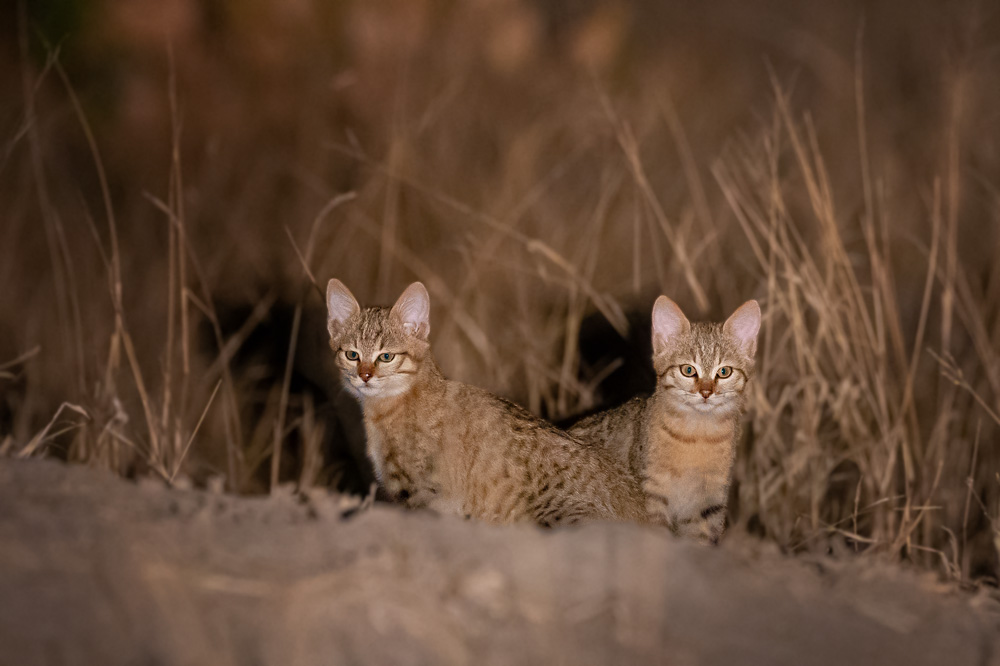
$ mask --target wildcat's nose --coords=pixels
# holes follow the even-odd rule
[[[708,380],[699,380],[697,383],[697,387],[698,391],[706,401],[714,392],[715,385],[714,381]]]
[[[373,370],[375,369],[370,365],[366,364],[362,364],[358,369],[358,376],[366,383],[371,379],[374,373]]]

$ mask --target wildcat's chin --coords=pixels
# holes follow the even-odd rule
[[[684,407],[697,414],[717,416],[729,416],[736,412],[739,408],[738,401],[724,395],[718,394],[713,394],[707,400],[698,394],[686,393],[683,402]]]

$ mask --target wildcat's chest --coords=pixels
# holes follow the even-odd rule
[[[405,502],[412,507],[422,507],[439,504],[443,495],[443,484],[439,481],[439,468],[435,464],[432,448],[428,444],[426,434],[402,413],[379,419],[371,419],[366,422],[367,446],[368,454],[372,461],[378,481],[391,497]]]
[[[734,455],[732,433],[729,429],[709,429],[693,430],[674,424],[666,423],[651,434],[646,461],[646,477],[650,486],[658,489],[658,493],[667,500],[670,514],[675,517],[686,517],[696,514],[710,504],[725,504]]]

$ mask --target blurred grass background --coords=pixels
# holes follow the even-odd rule
[[[322,300],[313,284],[338,276],[366,303],[390,303],[410,280],[423,279],[432,294],[434,352],[447,375],[489,388],[555,421],[623,400],[648,384],[648,315],[657,294],[670,294],[692,319],[720,319],[749,297],[760,299],[764,313],[759,366],[736,472],[730,527],[774,541],[789,551],[856,552],[911,561],[964,581],[996,579],[1000,507],[1000,272],[996,260],[1000,246],[1000,15],[988,2],[594,2],[321,0],[26,0],[4,10],[0,38],[0,453],[20,456],[50,454],[137,475],[224,482],[232,492],[261,492],[284,481],[364,491],[370,478],[360,461],[356,408],[338,397],[323,346]]]

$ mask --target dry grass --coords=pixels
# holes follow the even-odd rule
[[[233,491],[261,491],[285,481],[351,484],[343,409],[331,409],[321,366],[315,283],[337,275],[367,302],[388,302],[411,278],[425,280],[434,301],[434,349],[446,373],[517,399],[538,413],[557,419],[624,397],[601,390],[621,359],[580,359],[580,334],[598,317],[626,339],[659,293],[667,293],[697,318],[720,318],[746,298],[759,297],[766,317],[746,439],[738,460],[734,529],[747,529],[792,550],[852,550],[915,561],[960,579],[996,574],[1000,481],[1000,274],[994,259],[1000,236],[1000,171],[996,20],[971,4],[960,12],[891,2],[810,11],[776,0],[749,10],[723,1],[693,11],[623,3],[544,12],[514,1],[442,7],[400,3],[217,4],[214,16],[185,1],[141,15],[92,6],[57,50],[43,17],[22,10],[0,85],[20,106],[0,119],[0,281],[0,453],[58,455],[134,474],[222,476]]]

